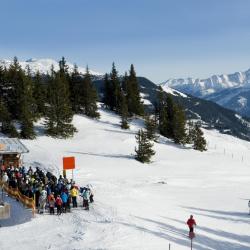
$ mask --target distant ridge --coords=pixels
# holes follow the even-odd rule
[[[56,60],[48,58],[44,58],[40,59],[31,58],[25,61],[19,61],[20,64],[23,69],[25,69],[28,65],[30,68],[32,73],[36,73],[38,71],[42,74],[46,74],[50,72],[51,68],[52,64],[53,65],[55,70],[58,70],[59,68],[58,62]],[[12,62],[12,60],[8,60],[4,59],[2,60],[0,60],[0,65],[8,68]],[[81,74],[85,74],[87,68],[78,66],[78,70]],[[74,64],[67,62],[68,68],[69,66],[69,71],[72,72],[74,68]],[[90,69],[90,73],[93,75],[100,76],[104,74],[91,70]]]

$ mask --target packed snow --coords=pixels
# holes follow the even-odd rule
[[[112,113],[101,109],[101,119],[97,121],[78,115],[74,117],[74,123],[78,130],[74,138],[67,140],[54,139],[44,135],[42,123],[35,124],[39,137],[35,140],[21,140],[31,150],[23,159],[26,166],[39,166],[44,169],[51,170],[57,175],[62,172],[62,156],[76,156],[76,166],[74,173],[75,181],[81,186],[88,184],[93,185],[95,202],[87,212],[80,207],[69,213],[59,216],[46,214],[31,216],[31,212],[15,201],[7,197],[12,206],[11,219],[0,221],[0,250],[7,250],[23,249],[28,250],[58,249],[63,250],[75,249],[90,250],[102,250],[106,249],[123,250],[136,249],[153,250],[166,250],[171,243],[171,250],[182,250],[190,249],[190,242],[186,222],[191,213],[197,221],[196,234],[193,244],[193,249],[200,250],[245,250],[250,249],[250,217],[247,204],[250,197],[249,185],[250,181],[250,143],[212,130],[204,130],[208,145],[208,151],[204,152],[195,151],[189,146],[184,147],[176,145],[167,139],[160,137],[154,148],[157,152],[151,164],[142,164],[134,160],[135,136],[138,129],[144,125],[140,119],[131,121],[131,130],[120,130],[120,118]],[[71,179],[71,171],[68,175]]]

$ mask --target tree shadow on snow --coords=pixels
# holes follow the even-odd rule
[[[10,214],[10,218],[6,219],[0,220],[0,224],[2,228],[5,227],[15,226],[21,224],[25,223],[31,220],[32,218],[32,213],[31,209],[28,209],[23,206],[21,202],[16,201],[16,200],[11,198],[7,196],[4,196],[4,201],[10,204],[11,208]],[[1,231],[1,227],[0,229]]]
[[[199,208],[191,207],[185,207],[185,206],[182,208],[188,209],[191,211],[195,211],[195,214],[216,219],[232,221],[232,222],[236,222],[249,223],[249,217],[250,217],[247,213],[241,212],[226,211],[216,210],[212,210]],[[229,217],[226,217],[227,216]]]
[[[114,133],[125,134],[135,135],[137,133],[135,132],[134,132],[128,129],[129,130],[118,130],[106,129],[102,129],[105,131]]]
[[[182,224],[183,229],[170,225],[161,221],[154,220],[146,218],[136,216],[135,218],[151,224],[151,226],[144,227],[137,224],[131,224],[123,222],[119,222],[119,224],[147,233],[174,243],[190,248],[190,240],[188,237],[188,231],[184,221],[170,219]],[[244,245],[239,243],[235,243],[214,239],[199,233],[194,240],[193,245],[194,249],[204,250],[213,249],[219,250],[219,249],[223,250],[227,249],[228,250],[232,250],[236,249],[239,250],[243,250],[250,249]],[[244,243],[248,243],[248,239],[244,237],[238,239],[239,241],[243,240]],[[208,233],[214,233],[217,231],[213,230]],[[228,236],[229,239],[229,235],[222,234],[223,237]],[[231,235],[234,236],[239,236],[237,235]],[[167,218],[168,220],[171,218]]]
[[[195,240],[198,243],[204,244],[208,246],[209,247],[214,247],[214,249],[225,249],[229,250],[238,249],[243,250],[250,249],[250,247],[241,244],[249,244],[250,242],[250,236],[248,235],[241,235],[221,230],[209,228],[207,227],[198,225],[198,230],[201,230],[207,233],[215,235],[215,236],[224,238],[223,242],[222,240],[212,239],[206,236],[205,236],[199,232]],[[183,224],[186,226],[185,222],[184,222],[180,220],[163,217],[164,218]],[[229,241],[232,240],[239,241],[239,243],[233,243]],[[227,242],[225,241],[230,240]]]
[[[96,153],[88,152],[79,152],[71,151],[67,151],[67,153],[79,154],[93,156],[101,157],[110,158],[116,158],[120,159],[118,158],[123,159],[121,158],[130,159],[134,159],[134,156],[133,155],[129,155],[115,154],[114,154],[98,153],[100,154]]]

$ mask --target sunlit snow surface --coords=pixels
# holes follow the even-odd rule
[[[31,150],[24,158],[25,163],[51,170],[57,175],[62,170],[62,156],[76,156],[76,169],[74,175],[79,185],[92,184],[95,194],[95,202],[88,212],[78,208],[71,213],[60,216],[38,215],[34,218],[30,217],[31,212],[12,202],[13,208],[11,221],[1,221],[0,236],[0,250],[23,249],[27,250],[54,249],[67,250],[71,249],[94,250],[108,249],[127,250],[141,249],[150,250],[166,250],[171,243],[171,250],[185,250],[190,248],[190,242],[187,237],[188,231],[185,223],[190,214],[193,214],[198,225],[193,249],[206,250],[210,249],[223,250],[243,250],[250,249],[250,227],[247,202],[250,197],[250,143],[213,131],[204,131],[209,144],[207,152],[201,153],[193,150],[189,147],[178,146],[160,136],[155,146],[156,154],[153,158],[153,163],[148,165],[141,164],[133,159],[135,144],[135,134],[142,125],[142,121],[138,120],[132,121],[131,130],[121,130],[119,124],[120,118],[110,112],[101,110],[101,118],[98,122],[82,116],[74,116],[74,123],[77,128],[78,132],[73,139],[67,140],[52,139],[43,135],[43,126],[39,123],[36,127],[39,136],[35,141],[21,140]]]

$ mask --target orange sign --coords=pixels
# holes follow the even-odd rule
[[[75,169],[75,157],[63,157],[63,169],[66,170]]]

